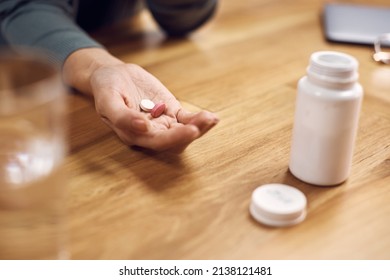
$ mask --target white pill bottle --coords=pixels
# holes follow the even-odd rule
[[[343,53],[327,51],[322,51],[311,54],[310,63],[307,69],[307,75],[299,80],[291,147],[289,169],[294,176],[303,181],[315,185],[328,186],[341,184],[349,177],[352,161],[353,150],[358,126],[358,121],[363,94],[363,90],[358,81],[358,61],[353,57]]]

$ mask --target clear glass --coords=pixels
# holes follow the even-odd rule
[[[381,62],[385,64],[390,64],[390,33],[384,33],[386,34],[382,34],[375,39],[374,46],[375,52],[373,56],[373,59],[378,62]]]
[[[65,92],[57,69],[46,61],[38,54],[30,52],[25,52],[17,54],[0,52],[0,259],[60,259],[67,258],[66,244],[65,209],[65,186],[63,164],[66,148],[64,113],[65,106],[64,97]]]

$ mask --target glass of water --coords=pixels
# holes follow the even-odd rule
[[[65,106],[64,97],[65,90],[62,84],[59,71],[39,54],[30,52],[24,52],[20,54],[0,52],[0,259],[60,259],[67,258],[65,226],[64,222],[65,214],[65,179],[63,167],[63,163],[66,152],[66,145],[64,115]]]

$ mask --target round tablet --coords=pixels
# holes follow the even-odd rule
[[[253,192],[250,207],[250,213],[255,220],[265,225],[279,227],[295,225],[303,221],[306,216],[306,209],[307,201],[305,195],[299,190],[290,186],[282,184],[267,184],[256,188]]]
[[[151,111],[151,113],[152,117],[156,118],[162,115],[164,112],[166,108],[166,107],[165,103],[159,103],[155,105]]]
[[[155,105],[154,102],[148,99],[142,99],[140,103],[140,108],[144,111],[149,112],[153,109]]]

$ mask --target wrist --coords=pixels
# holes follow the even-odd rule
[[[79,91],[84,94],[89,95],[93,95],[90,82],[92,76],[95,71],[101,67],[105,66],[123,64],[123,62],[110,54],[109,52],[104,49],[98,48],[86,48],[77,50],[71,54],[69,56],[64,62],[62,74],[64,83],[69,86]]]

